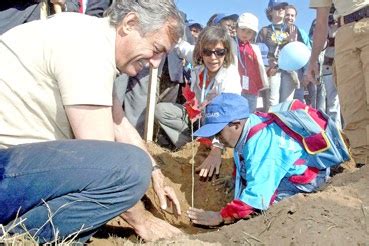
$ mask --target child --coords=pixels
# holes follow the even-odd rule
[[[223,93],[212,101],[206,108],[205,123],[194,135],[204,137],[217,136],[221,143],[225,146],[234,148],[234,158],[236,165],[235,198],[232,202],[227,204],[220,212],[205,211],[197,208],[190,208],[187,215],[194,223],[212,226],[218,225],[223,222],[230,223],[238,219],[244,218],[257,211],[267,209],[270,204],[299,193],[307,193],[315,191],[329,179],[330,166],[335,166],[350,158],[345,144],[342,139],[339,131],[331,119],[324,114],[306,106],[298,100],[296,104],[300,108],[293,111],[295,104],[290,105],[292,110],[267,114],[263,113],[249,114],[248,103],[244,97],[229,93]],[[296,120],[292,115],[303,116]],[[292,128],[295,132],[287,132]],[[305,136],[298,141],[297,140],[300,136]],[[316,127],[319,133],[314,132]],[[296,130],[300,127],[300,131]]]
[[[192,119],[201,117],[201,110],[205,108],[206,104],[216,96],[223,92],[227,92],[241,94],[241,87],[239,83],[240,78],[233,57],[231,50],[231,39],[226,29],[220,26],[211,26],[204,29],[200,34],[193,52],[193,57],[192,62],[194,67],[191,74],[191,86],[190,86],[192,97],[187,99],[187,104],[183,105],[171,103],[159,103],[156,107],[155,117],[159,124],[166,133],[174,145],[178,148],[191,141],[191,137],[188,116],[189,111],[191,120]],[[207,177],[212,175],[214,168],[218,170],[221,160],[221,150],[222,146],[214,142],[209,156],[199,168],[201,176]]]
[[[255,112],[257,105],[257,98],[260,90],[268,88],[268,79],[266,74],[262,57],[259,47],[256,45],[252,44],[254,41],[258,31],[258,20],[256,16],[250,13],[242,13],[238,19],[237,26],[238,56],[238,68],[241,78],[242,91],[242,95],[248,100],[249,104],[249,110],[251,113]]]

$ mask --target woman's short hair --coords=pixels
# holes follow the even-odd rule
[[[110,7],[106,12],[105,15],[110,17],[110,22],[114,27],[118,26],[127,14],[132,12],[137,14],[139,23],[138,23],[141,33],[144,35],[151,32],[154,32],[160,29],[166,24],[168,23],[168,30],[169,36],[172,42],[176,42],[183,36],[184,30],[184,21],[174,3],[173,0],[116,0]]]
[[[209,27],[205,27],[200,34],[197,42],[194,49],[193,56],[193,61],[195,65],[203,64],[203,58],[202,52],[204,48],[211,46],[215,46],[219,43],[222,43],[227,52],[226,53],[223,66],[227,68],[230,64],[234,64],[234,56],[232,53],[232,49],[231,38],[228,33],[228,32],[224,27],[220,26],[211,26]]]

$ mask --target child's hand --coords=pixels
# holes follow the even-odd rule
[[[298,34],[297,29],[295,25],[291,25],[290,27],[289,25],[289,32],[288,39],[287,37],[288,42],[292,42],[297,41]]]
[[[210,152],[208,156],[199,167],[196,168],[196,172],[200,172],[199,175],[199,176],[204,178],[208,177],[212,177],[215,170],[215,174],[218,176],[221,163],[221,149],[216,147],[212,147],[212,149]]]
[[[187,212],[187,214],[191,221],[195,224],[210,226],[215,226],[219,225],[223,222],[223,218],[221,217],[220,212],[206,211],[202,210],[204,209],[191,208],[191,206]]]

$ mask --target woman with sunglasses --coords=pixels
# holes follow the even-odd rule
[[[178,148],[191,141],[191,134],[189,124],[189,116],[193,122],[201,116],[201,112],[212,99],[223,92],[235,93],[240,95],[242,90],[237,66],[234,60],[234,55],[231,50],[231,39],[226,29],[220,26],[211,26],[205,28],[200,34],[194,49],[187,50],[186,58],[192,52],[192,62],[193,68],[191,74],[191,83],[190,88],[185,88],[188,101],[183,105],[171,103],[159,103],[156,108],[154,116],[173,144]],[[214,168],[218,174],[221,160],[221,153],[222,147],[217,141],[213,141],[210,153],[208,157],[198,169],[201,177],[213,176]],[[193,98],[189,98],[188,94],[192,94]],[[194,124],[196,128],[199,124]]]

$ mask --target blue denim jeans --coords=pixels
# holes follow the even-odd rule
[[[310,183],[304,184],[299,184],[293,183],[286,177],[282,179],[277,189],[277,196],[275,200],[275,202],[281,201],[281,200],[299,193],[310,193],[315,191],[319,188],[329,180],[330,170],[330,168],[329,168],[319,171],[319,172],[316,178],[311,181]]]
[[[151,162],[147,154],[139,148],[131,145],[106,141],[84,140],[64,140],[20,145],[6,149],[0,149],[0,223],[10,228],[12,223],[24,219],[23,223],[27,230],[42,243],[55,240],[54,232],[58,231],[59,239],[63,239],[81,230],[77,237],[80,242],[86,242],[99,227],[136,204],[138,200],[142,198],[149,184],[151,173]],[[24,229],[16,226],[10,233],[23,233]]]

